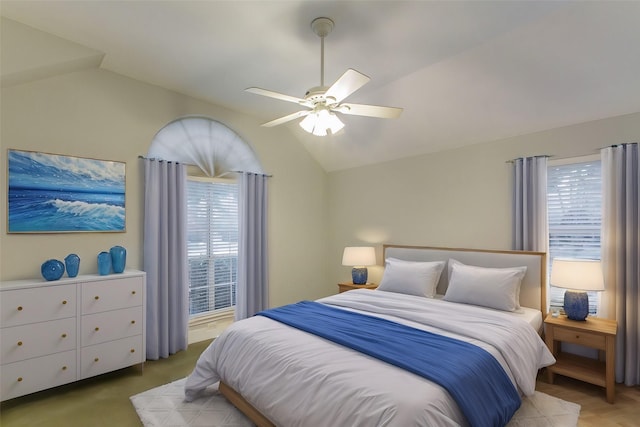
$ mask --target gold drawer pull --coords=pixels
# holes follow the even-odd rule
[[[23,342],[22,341],[18,341],[17,344],[18,346],[22,346],[23,344]]]
[[[135,289],[134,291],[131,292],[132,295],[135,295],[136,293]]]
[[[23,378],[22,377],[18,377],[17,380],[18,382],[22,382],[23,380]]]
[[[63,305],[66,305],[67,303],[66,299],[65,301],[64,299],[62,302]]]
[[[94,362],[98,362],[99,360],[100,359],[96,357],[94,360]]]
[[[64,371],[68,370],[67,369],[67,366],[63,366],[62,369]]]
[[[23,309],[23,307],[22,306],[18,306],[17,309],[18,311],[22,311]]]
[[[132,325],[136,323],[136,321],[135,320],[131,320],[131,323]]]
[[[131,349],[130,351],[131,353],[135,353],[135,349]]]
[[[66,332],[65,334],[64,332],[61,336],[62,338],[66,338],[67,336]]]
[[[95,300],[99,300],[100,297],[99,296],[95,296],[94,298]]]
[[[95,329],[94,329],[96,332],[99,331],[100,328],[99,327],[95,327]]]

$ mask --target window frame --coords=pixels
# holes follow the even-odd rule
[[[557,309],[564,310],[563,303],[563,298],[565,289],[552,286],[549,282],[551,271],[553,258],[551,254],[551,224],[549,220],[549,206],[547,206],[548,228],[547,243],[548,247],[547,268],[548,298],[550,311]],[[589,155],[550,160],[547,162],[547,204],[549,204],[549,170],[554,167],[593,162],[601,162],[601,156],[598,154]],[[600,292],[588,292],[590,304],[590,310],[589,315],[597,315],[600,309]],[[602,223],[600,222],[599,252],[597,259],[601,259],[602,243]],[[602,222],[602,209],[600,209],[600,220]],[[602,185],[600,195],[602,204]],[[595,306],[595,310],[591,310],[591,306]],[[602,183],[602,175],[599,176]],[[602,167],[600,164],[600,173]],[[560,255],[557,257],[564,257]]]
[[[233,319],[235,312],[235,304],[230,306],[189,315],[189,324],[190,328],[206,325],[212,322],[217,322],[221,320]],[[209,183],[213,184],[217,183],[232,184],[239,184],[236,178],[227,178],[215,177],[215,178],[189,174],[187,177],[187,181],[191,181]],[[236,273],[232,276],[236,278],[236,286],[237,284],[237,252],[236,255]],[[189,292],[191,287],[191,279],[189,279]],[[191,307],[191,297],[189,297],[189,303]],[[187,231],[189,231],[189,224],[187,224]],[[239,232],[239,227],[234,231]],[[188,262],[189,264],[189,256],[187,251]],[[189,272],[191,273],[191,268],[189,268]],[[187,205],[187,211],[189,208]]]

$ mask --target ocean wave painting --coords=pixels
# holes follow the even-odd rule
[[[8,232],[17,233],[40,232],[44,233],[61,232],[125,232],[125,163],[34,152],[8,150]]]

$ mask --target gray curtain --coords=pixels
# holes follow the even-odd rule
[[[242,172],[239,181],[239,228],[237,294],[235,313],[235,320],[247,318],[262,310],[268,308],[268,269],[267,246],[267,185],[268,175]]]
[[[513,160],[513,195],[512,220],[513,224],[512,237],[512,249],[534,251],[547,252],[548,244],[547,197],[547,156],[536,156],[517,159]]]
[[[618,332],[616,346],[616,381],[631,386],[640,385],[640,289],[640,224],[639,205],[640,173],[638,143],[608,147],[601,150],[602,165],[603,193],[602,259],[605,282],[605,291],[602,296],[602,317],[615,318],[618,323]]]
[[[145,166],[144,252],[144,269],[147,275],[146,353],[147,359],[156,360],[186,349],[188,344],[188,275],[186,233],[187,226],[186,217],[186,166],[177,163],[144,158]]]

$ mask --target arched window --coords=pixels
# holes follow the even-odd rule
[[[161,159],[196,166],[208,177],[217,177],[235,171],[252,172],[262,174],[263,170],[255,154],[249,145],[238,135],[232,130],[220,122],[206,117],[196,116],[190,116],[174,120],[165,126],[155,135],[146,157]]]
[[[189,176],[187,183],[187,253],[189,269],[189,312],[192,323],[228,312],[235,306],[237,285],[238,247],[238,186],[231,172],[238,171],[262,173],[262,167],[250,146],[232,130],[218,121],[209,118],[191,116],[174,120],[161,129],[155,136],[148,152],[148,157],[196,166],[201,172],[199,177]]]

